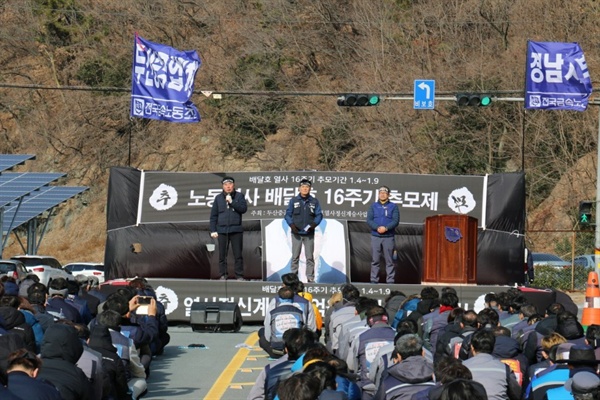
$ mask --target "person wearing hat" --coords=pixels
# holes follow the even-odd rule
[[[580,395],[587,393],[591,394],[598,386],[598,381],[590,381],[583,376],[575,385],[574,377],[585,372],[591,375],[597,375],[599,361],[595,357],[594,349],[590,346],[586,345],[572,345],[569,350],[568,359],[557,360],[557,364],[566,363],[569,371],[564,380],[565,384],[547,391],[546,396],[547,400],[569,399],[574,398],[575,393],[574,389],[577,388]],[[589,400],[598,398],[590,395]],[[585,392],[581,389],[586,388]]]
[[[600,396],[600,379],[597,375],[587,371],[582,371],[574,374],[565,384],[565,389],[570,392],[575,400],[597,400]]]
[[[292,255],[291,272],[297,274],[299,267],[299,259],[303,244],[304,246],[306,261],[306,276],[308,282],[314,282],[315,277],[314,268],[314,240],[315,228],[321,223],[323,216],[319,201],[313,196],[310,193],[312,185],[311,181],[307,179],[301,179],[299,189],[299,194],[291,199],[286,210],[285,219],[289,226],[292,232]]]
[[[372,204],[367,213],[367,223],[371,229],[371,247],[372,257],[370,278],[370,282],[374,284],[379,283],[380,260],[382,253],[386,263],[386,283],[395,283],[395,266],[393,260],[393,253],[395,249],[395,229],[399,224],[399,210],[396,204],[389,201],[390,189],[386,186],[381,186],[378,190],[378,201]]]
[[[226,280],[228,275],[227,266],[227,255],[230,244],[231,245],[235,261],[234,268],[234,272],[237,280],[244,281],[244,272],[242,251],[243,249],[243,235],[242,216],[247,210],[247,203],[243,194],[235,190],[235,179],[229,176],[225,176],[222,180],[222,187],[223,191],[215,197],[211,210],[210,221],[210,230],[212,238],[218,238],[219,252],[219,268],[220,280]]]

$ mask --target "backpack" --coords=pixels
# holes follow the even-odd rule
[[[475,332],[473,331],[468,331],[462,333],[458,336],[451,338],[449,344],[448,343],[449,349],[449,354],[453,357],[457,359],[459,359],[460,351],[464,340],[469,336]]]
[[[393,320],[392,325],[391,323],[392,328],[396,329],[398,325],[404,318],[408,317],[411,313],[417,309],[417,306],[420,301],[420,298],[414,298],[405,302],[401,307],[396,313]]]

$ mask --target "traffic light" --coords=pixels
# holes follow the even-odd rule
[[[492,96],[488,94],[464,93],[460,93],[456,95],[456,100],[458,105],[461,106],[488,107],[492,102]]]
[[[593,202],[589,201],[580,201],[579,208],[579,218],[578,222],[583,225],[588,225],[592,223],[592,214]]]
[[[337,106],[345,106],[350,107],[357,106],[361,107],[366,106],[374,106],[380,103],[380,99],[379,95],[373,94],[345,94],[338,97],[337,102]]]

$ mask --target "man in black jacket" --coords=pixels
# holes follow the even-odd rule
[[[102,364],[104,372],[104,379],[102,393],[102,399],[128,400],[132,398],[128,393],[128,388],[126,376],[126,371],[121,359],[117,353],[117,349],[113,346],[111,336],[107,327],[101,325],[97,325],[92,329],[88,342],[89,346],[102,354]]]
[[[243,237],[242,216],[247,210],[247,203],[243,194],[235,191],[235,180],[231,177],[227,176],[222,179],[222,185],[223,191],[215,197],[211,210],[210,223],[211,238],[218,238],[219,250],[219,268],[220,280],[226,280],[228,275],[227,268],[227,255],[230,243],[235,260],[234,270],[237,280],[244,281],[244,274],[242,250],[243,250]]]

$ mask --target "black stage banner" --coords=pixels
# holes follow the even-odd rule
[[[248,203],[248,211],[244,216],[245,221],[283,218],[290,199],[297,194],[300,180],[307,178],[313,182],[311,194],[319,199],[325,217],[341,220],[365,221],[369,206],[378,199],[378,188],[384,185],[391,189],[390,200],[399,206],[401,224],[421,224],[427,216],[439,214],[467,214],[478,219],[480,226],[485,227],[485,210],[486,176],[455,176],[338,172],[267,172],[245,173],[231,173],[235,180],[236,190],[244,194]],[[205,222],[209,220],[211,207],[215,196],[221,192],[221,180],[224,174],[142,171],[137,224],[158,223],[184,223]]]

